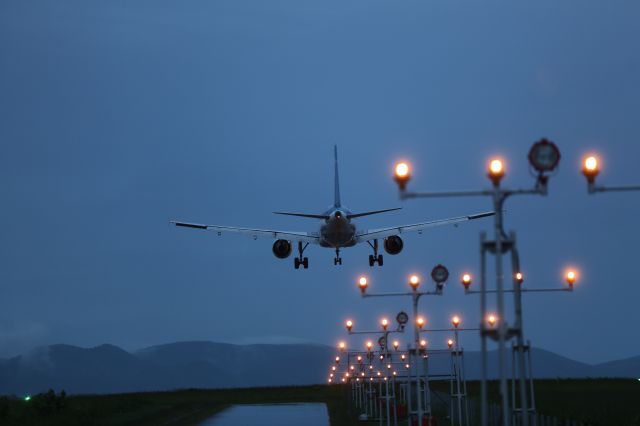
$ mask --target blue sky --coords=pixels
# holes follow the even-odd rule
[[[369,273],[372,289],[391,292],[405,288],[408,273],[428,274],[435,263],[447,264],[453,276],[479,269],[478,234],[492,226],[490,221],[407,236],[403,254],[385,259],[385,267],[369,270],[367,246],[344,250],[342,267],[333,267],[331,250],[310,248],[310,270],[293,270],[292,259],[278,260],[271,253],[271,241],[176,229],[167,224],[172,218],[228,225],[314,230],[316,221],[273,216],[275,209],[319,213],[332,202],[332,144],[339,144],[343,202],[356,211],[403,206],[402,212],[362,219],[359,226],[377,227],[490,210],[487,199],[399,201],[390,173],[395,160],[409,158],[415,169],[411,189],[479,189],[489,186],[485,166],[494,154],[507,159],[506,186],[525,187],[533,184],[525,157],[532,142],[544,136],[556,141],[563,154],[559,171],[551,180],[549,197],[524,197],[507,202],[506,229],[516,229],[527,287],[562,286],[562,271],[568,264],[579,266],[582,277],[574,293],[525,296],[525,333],[534,345],[583,361],[596,362],[640,354],[640,343],[627,328],[640,322],[638,281],[635,276],[640,198],[637,194],[588,194],[579,169],[582,155],[594,151],[603,155],[602,183],[639,183],[640,111],[639,5],[632,1],[538,2],[524,5],[502,1],[228,1],[5,1],[0,4],[0,183],[2,234],[0,249],[0,356],[14,355],[38,345],[62,342],[86,346],[109,342],[129,349],[178,340],[201,339],[242,343],[296,341],[334,343],[344,337],[342,322],[350,316],[361,329],[374,327],[379,317],[410,309],[405,300],[361,300],[354,281],[361,272]],[[466,295],[453,279],[443,297],[424,300],[421,310],[433,326],[444,326],[453,312],[474,325],[478,323],[478,298]],[[479,347],[477,335],[463,340],[469,350]]]

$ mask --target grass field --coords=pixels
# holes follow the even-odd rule
[[[62,398],[46,394],[35,396],[29,401],[4,398],[0,402],[0,424],[10,426],[123,426],[127,425],[152,426],[192,426],[233,404],[303,402],[322,402],[327,404],[332,425],[342,426],[356,424],[357,414],[349,404],[348,388],[340,386],[310,386],[300,387],[206,390],[188,390],[171,392],[143,393],[91,396],[75,396]],[[587,422],[595,426],[640,426],[640,382],[633,380],[538,380],[536,384],[536,398],[539,411],[547,415]],[[448,383],[432,382],[434,389],[444,392],[448,391]],[[471,381],[469,388],[471,395],[476,395],[480,384]],[[497,400],[496,383],[491,383],[490,389],[491,399]],[[438,424],[448,424],[445,418],[440,418]]]

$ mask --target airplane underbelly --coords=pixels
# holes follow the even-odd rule
[[[332,247],[336,248],[341,247],[350,247],[355,245],[355,227],[349,224],[345,226],[326,226],[321,229],[321,236],[320,245],[324,247]]]

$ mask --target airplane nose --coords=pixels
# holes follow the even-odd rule
[[[342,214],[340,211],[336,211],[335,213],[335,217],[338,218],[339,218],[343,215]]]

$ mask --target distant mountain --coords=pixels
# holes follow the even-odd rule
[[[131,353],[112,345],[103,345],[92,348],[83,348],[67,345],[55,345],[39,348],[20,356],[0,361],[0,394],[23,394],[40,392],[52,388],[58,390],[64,389],[69,393],[111,393],[166,390],[175,389],[299,385],[324,383],[329,366],[336,354],[335,349],[324,345],[297,344],[283,345],[237,345],[209,342],[180,342],[150,347]],[[533,370],[536,378],[625,377],[640,378],[640,356],[596,365],[581,363],[542,349],[532,349]],[[480,375],[480,352],[469,351],[464,354],[467,379],[478,379]],[[448,355],[432,355],[429,362],[430,373],[447,375],[450,363]],[[491,379],[498,376],[497,352],[489,352],[488,372]],[[507,369],[511,373],[511,355],[509,351]]]

